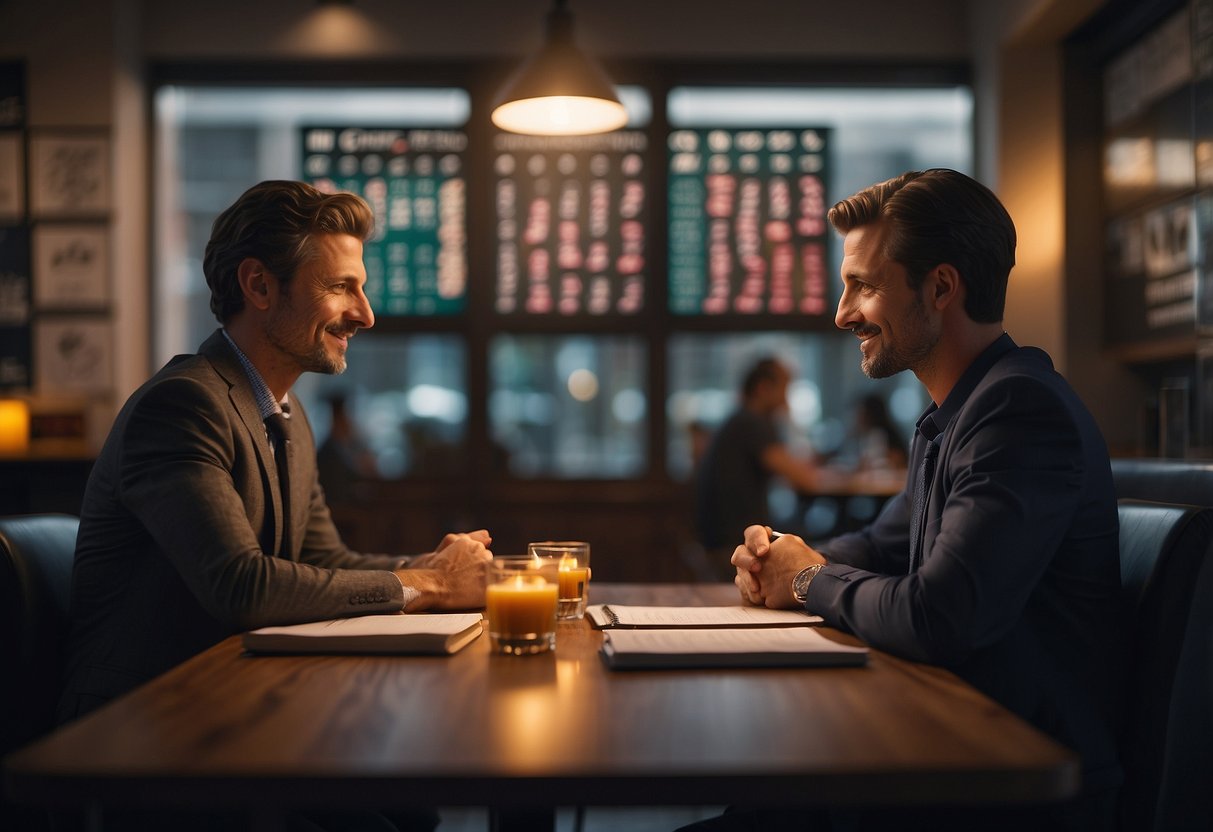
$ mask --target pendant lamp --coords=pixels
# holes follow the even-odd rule
[[[573,35],[573,18],[564,0],[555,0],[553,10],[547,14],[544,43],[538,52],[523,64],[509,80],[495,99],[491,119],[499,128],[513,132],[537,135],[578,135],[607,132],[625,126],[627,114],[608,76],[596,62],[577,47]]]

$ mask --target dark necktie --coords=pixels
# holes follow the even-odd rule
[[[291,558],[291,522],[289,466],[290,444],[289,411],[288,413],[275,413],[266,418],[267,427],[273,440],[275,460],[278,476],[282,507],[282,532],[281,543],[278,555],[287,559]]]
[[[911,519],[909,572],[913,573],[921,564],[924,536],[925,515],[927,508],[927,501],[933,477],[939,446],[935,440],[928,440],[915,486]]]

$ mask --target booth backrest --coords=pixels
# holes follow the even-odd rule
[[[1125,722],[1120,751],[1126,774],[1121,799],[1121,830],[1153,830],[1163,783],[1163,763],[1168,729],[1172,722],[1171,701],[1179,655],[1184,642],[1199,573],[1209,561],[1213,543],[1213,508],[1132,500],[1119,501],[1121,570],[1127,640],[1125,651],[1128,661]]]
[[[1213,507],[1213,461],[1146,458],[1118,458],[1111,461],[1113,479],[1118,499],[1129,499]]]
[[[1156,832],[1213,829],[1213,769],[1210,765],[1210,757],[1213,753],[1213,559],[1207,557],[1195,586],[1186,631],[1175,674],[1155,827]]]
[[[61,686],[63,645],[66,635],[70,583],[78,525],[77,517],[60,514],[0,516],[0,681],[0,756],[52,730]],[[50,816],[44,811],[14,804],[0,797],[0,829],[42,830],[51,828]]]
[[[0,660],[4,680],[0,685],[0,713],[5,714],[0,742],[0,752],[5,752],[52,728],[60,685],[62,644],[66,631],[69,590],[78,519],[71,515],[43,514],[0,517]]]

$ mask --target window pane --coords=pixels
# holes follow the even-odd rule
[[[640,476],[646,468],[646,350],[642,338],[615,336],[499,336],[490,344],[490,386],[489,415],[493,439],[508,457],[509,472],[519,477],[616,478]]]
[[[368,128],[402,129],[422,125],[442,134],[467,123],[471,102],[466,90],[451,88],[375,89],[344,88],[336,89],[167,86],[158,89],[155,96],[156,140],[156,204],[155,227],[156,263],[154,357],[159,364],[176,354],[193,351],[217,325],[209,310],[209,294],[202,271],[202,258],[214,218],[252,184],[267,179],[299,179],[303,169],[303,127],[339,124]],[[361,172],[368,154],[346,154]],[[436,168],[445,154],[433,153],[432,162]],[[389,312],[379,298],[377,313]]]
[[[336,377],[305,372],[292,390],[306,405],[320,451],[322,483],[334,498],[345,496],[349,478],[398,478],[406,476],[456,476],[466,472],[466,431],[468,406],[465,345],[459,337],[444,335],[397,336],[366,332],[349,341],[346,372]],[[350,423],[343,424],[339,415],[334,432],[334,411],[343,409]],[[326,450],[325,442],[332,439],[332,445]]]
[[[831,131],[822,127],[792,129],[767,127],[729,130],[719,128],[673,131],[668,138],[669,206],[670,310],[675,313],[720,315],[725,313],[824,316],[828,313],[826,186]]]
[[[852,337],[840,338],[832,335],[784,333],[709,335],[687,333],[672,336],[669,342],[667,420],[669,435],[667,466],[673,479],[689,480],[702,442],[738,407],[743,375],[761,358],[775,357],[792,369],[793,379],[788,392],[789,414],[783,427],[789,448],[798,455],[822,454],[848,461],[848,456],[859,453],[852,430],[855,406],[862,397],[875,393],[884,399],[894,420],[907,440],[926,403],[925,391],[912,374],[902,373],[889,379],[871,380],[862,374],[857,344]]]
[[[629,128],[601,135],[548,137],[499,132],[493,137],[493,175],[496,218],[496,269],[495,310],[501,314],[551,317],[629,315],[642,311],[650,269],[645,243],[649,235],[646,158],[647,134],[640,129],[648,120],[649,99],[645,91],[630,87],[624,101],[629,113]]]
[[[363,196],[375,214],[375,229],[363,247],[367,278],[365,292],[378,316],[459,314],[465,307],[467,279],[466,183],[467,135],[460,130],[341,127],[310,127],[302,129],[303,162],[300,177],[327,193],[343,191]]]
[[[972,91],[966,86],[931,88],[811,87],[681,87],[673,89],[668,98],[670,126],[688,134],[717,130],[731,138],[746,128],[767,128],[774,125],[788,130],[814,128],[829,132],[822,179],[825,208],[867,186],[910,170],[944,166],[970,173],[973,164]],[[685,313],[693,310],[673,305],[688,294],[687,285],[706,287],[709,279],[707,251],[711,238],[694,239],[695,224],[679,227],[672,192],[670,218],[670,287],[671,311]],[[827,313],[837,299],[837,276],[841,263],[841,246],[832,241],[828,248]],[[696,276],[680,269],[675,254],[698,245],[704,254]],[[798,181],[792,199],[813,198],[813,193],[800,193]]]

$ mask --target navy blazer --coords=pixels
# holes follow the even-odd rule
[[[61,720],[76,716],[147,680],[230,635],[250,628],[370,613],[399,612],[404,599],[401,583],[390,571],[400,558],[348,551],[333,524],[317,477],[314,441],[302,406],[292,408],[290,470],[292,517],[284,519],[276,469],[267,432],[246,373],[226,338],[217,330],[194,355],[176,357],[134,393],[121,410],[89,477],[83,504],[72,579],[66,686],[60,709]],[[277,557],[284,523],[291,523],[292,551]]]
[[[1120,781],[1114,742],[1120,695],[1118,511],[1106,445],[1090,413],[1042,350],[1018,347],[1005,333],[973,363],[940,407],[930,406],[921,419],[911,449],[906,491],[891,500],[870,527],[829,541],[821,547],[830,562],[811,583],[806,606],[829,624],[857,635],[871,645],[900,656],[946,667],[1083,756],[1086,789],[1094,791]],[[940,445],[925,513],[921,566],[909,573],[909,534],[913,487],[929,436]]]

